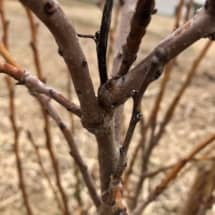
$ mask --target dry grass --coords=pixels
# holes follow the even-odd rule
[[[194,143],[207,134],[214,132],[215,116],[215,84],[214,86],[215,76],[213,70],[213,58],[215,51],[213,47],[200,67],[197,75],[180,103],[173,120],[167,129],[166,134],[155,151],[151,160],[151,168],[155,169],[160,166],[171,164],[192,148]],[[21,142],[21,153],[27,186],[30,197],[35,214],[45,215],[50,214],[58,214],[57,209],[53,201],[53,196],[49,188],[45,179],[41,176],[41,172],[36,160],[34,151],[26,137],[25,131],[29,129],[33,132],[36,142],[40,147],[40,151],[44,160],[45,166],[51,177],[54,175],[44,146],[43,127],[38,105],[23,87],[16,85],[16,96],[17,118],[21,133],[20,144]],[[12,149],[12,134],[8,117],[8,101],[7,97],[8,93],[5,86],[3,77],[1,75],[0,94],[0,215],[20,215],[25,213],[17,184],[17,178],[14,155]],[[7,16],[10,21],[10,49],[18,62],[29,70],[33,72],[35,71],[32,61],[32,54],[29,46],[30,36],[24,10],[16,1],[7,1]],[[67,75],[67,70],[62,60],[57,53],[57,47],[50,34],[42,24],[40,26],[40,38],[39,45],[44,72],[48,83],[64,92],[66,91]],[[184,200],[184,195],[188,188],[192,180],[192,174],[184,174],[159,200],[150,206],[146,211],[146,215],[158,215],[176,214],[180,202]],[[83,33],[93,33],[98,29],[101,12],[97,8],[76,1],[66,2],[65,11],[73,22],[78,32]],[[70,206],[75,212],[74,191],[73,164],[69,155],[68,150],[62,136],[54,124],[52,124],[52,132],[54,137],[55,151],[60,164],[63,182],[70,200]],[[165,98],[161,108],[164,112],[174,94],[179,87],[191,64],[192,60],[204,43],[204,41],[200,41],[186,51],[178,59],[179,65],[174,69],[171,82],[169,83]],[[143,41],[139,57],[141,58],[145,55],[166,35],[171,31],[173,24],[173,19],[155,16],[151,24],[147,35]],[[75,138],[87,160],[91,170],[95,172],[97,165],[95,158],[96,154],[96,145],[92,136],[81,128],[79,121],[75,119]],[[94,79],[95,86],[98,87],[97,68],[95,50],[95,44],[90,40],[81,40],[82,46],[89,62],[90,70]],[[146,94],[143,104],[143,113],[147,116],[150,110],[159,88],[159,81],[151,85]],[[62,113],[64,118],[68,120],[68,114],[58,106],[57,107]],[[140,136],[137,131],[132,144],[134,145]],[[154,186],[158,182],[155,180],[149,184],[149,188]],[[130,105],[126,105],[126,112],[129,116]],[[82,196],[85,196],[86,192],[83,186]],[[90,206],[90,202],[85,205]],[[74,95],[74,101],[77,101]]]

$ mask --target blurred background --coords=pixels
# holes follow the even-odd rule
[[[171,121],[166,128],[165,133],[152,155],[149,166],[151,171],[173,164],[193,149],[193,147],[208,135],[215,132],[215,86],[214,61],[215,47],[211,46],[198,68],[189,85],[175,110]],[[15,85],[16,122],[20,131],[19,146],[23,172],[31,206],[35,215],[57,215],[61,214],[55,200],[55,196],[39,164],[32,142],[27,134],[31,133],[39,151],[44,167],[55,189],[56,178],[45,143],[44,132],[44,124],[39,105],[23,86]],[[0,215],[22,215],[26,213],[19,187],[13,145],[13,133],[10,122],[8,94],[7,86],[1,74],[0,91]],[[62,136],[54,122],[50,119],[53,149],[61,174],[61,181],[67,195],[72,214],[96,214],[92,204],[87,195],[87,191],[77,170],[68,152],[67,146]],[[39,21],[38,36],[38,47],[43,71],[47,84],[54,87],[62,92],[75,102],[78,103],[66,66],[57,53],[58,49],[49,31]],[[28,21],[24,9],[18,1],[8,0],[5,3],[5,15],[9,23],[9,50],[20,65],[32,73],[36,74],[30,42],[31,38]],[[136,63],[142,59],[163,39],[173,31],[175,20],[175,14],[179,0],[156,0],[158,13],[154,15],[141,45]],[[177,180],[166,190],[162,196],[147,208],[144,215],[173,215],[177,214],[186,197],[199,165],[188,165],[182,172]],[[201,40],[185,51],[175,61],[160,110],[158,120],[158,125],[162,120],[173,99],[184,82],[197,57],[207,42],[206,40]],[[94,34],[99,28],[102,12],[101,8],[97,6],[97,0],[61,0],[60,3],[78,33],[85,34]],[[98,166],[96,158],[97,154],[96,144],[93,136],[83,129],[78,118],[70,116],[60,105],[54,104],[62,114],[64,119],[70,126],[77,144],[81,151],[98,186]],[[95,88],[97,90],[99,86],[95,44],[93,40],[80,38],[80,42],[88,61]],[[151,84],[144,97],[142,107],[143,114],[146,119],[150,114],[156,97],[160,89],[161,79]],[[163,172],[156,177],[146,181],[144,188],[143,195],[147,195],[163,176]],[[132,141],[132,154],[136,144],[141,140],[141,128],[139,125]],[[127,101],[125,108],[125,129],[128,123],[131,111],[131,101]],[[140,162],[135,163],[134,174],[131,179],[131,183],[135,183],[140,173]],[[193,14],[205,1],[195,0],[192,10]],[[214,158],[214,146],[203,152],[209,156]],[[208,215],[215,215],[215,207],[208,210]],[[180,23],[184,23],[184,16],[186,12],[186,6],[184,10]],[[80,212],[80,207],[84,208],[85,213]]]

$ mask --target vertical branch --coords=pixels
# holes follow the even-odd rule
[[[90,195],[96,207],[99,208],[100,204],[101,204],[101,200],[97,193],[94,183],[90,174],[88,170],[88,168],[81,156],[72,136],[70,131],[66,124],[64,123],[60,116],[51,105],[48,97],[41,95],[35,95],[38,100],[40,101],[43,106],[48,112],[49,114],[57,124],[58,126],[65,138],[70,150],[70,154],[79,168],[80,171],[88,189]]]
[[[171,120],[178,103],[181,99],[192,80],[195,75],[200,64],[205,57],[206,55],[213,43],[213,41],[209,40],[208,40],[199,54],[194,60],[192,65],[184,82],[176,95],[171,103],[168,107],[168,109],[165,114],[162,121],[158,131],[153,140],[153,144],[155,144],[156,145],[159,140],[160,140],[164,133],[164,131],[166,127]]]
[[[139,203],[139,204],[133,212],[132,215],[138,215],[142,214],[143,210],[153,201],[159,197],[166,189],[173,180],[177,177],[179,173],[187,163],[191,160],[199,153],[205,148],[209,146],[210,144],[214,143],[215,138],[215,134],[212,134],[203,141],[198,144],[189,154],[178,162],[166,175],[159,185],[155,187],[155,189],[149,194],[148,198],[144,201]]]
[[[144,148],[145,144],[144,145],[145,141],[145,134],[146,136],[145,128],[145,124],[143,118],[142,118],[140,122],[141,139],[140,140],[136,146],[134,150],[132,156],[131,154],[131,159],[125,172],[124,177],[124,183],[126,188],[128,189],[129,180],[132,174],[133,170],[133,168],[138,157],[138,154],[141,147]]]
[[[123,46],[126,42],[126,40],[130,31],[130,27],[132,27],[127,23],[130,23],[132,18],[135,11],[136,10],[134,10],[136,6],[137,0],[123,0],[121,4],[121,8],[119,16],[119,22],[116,31],[116,36],[114,46],[114,52],[113,57],[114,57],[113,61],[112,70],[112,76],[116,76],[118,73],[122,62],[123,50],[122,51]]]
[[[44,131],[46,138],[46,145],[51,161],[55,176],[56,182],[56,184],[58,188],[63,202],[64,208],[64,213],[65,215],[69,215],[71,213],[69,212],[68,199],[66,193],[62,185],[60,171],[57,159],[54,153],[53,146],[52,136],[51,132],[50,123],[48,115],[44,109],[42,105],[41,106],[41,110],[44,121]],[[40,57],[39,56],[37,34],[37,26],[35,23],[32,12],[27,8],[25,8],[29,22],[29,24],[31,32],[31,46],[33,53],[34,58],[34,62],[36,69],[38,78],[41,80],[45,80],[44,77],[41,65]]]
[[[147,172],[148,163],[151,154],[149,153],[148,152],[148,148],[152,148],[149,146],[153,145],[149,142],[146,146],[146,136],[149,128],[151,128],[149,140],[153,139],[155,133],[157,118],[158,113],[160,109],[160,104],[163,99],[167,84],[170,78],[172,64],[171,62],[166,66],[166,70],[163,78],[161,82],[160,90],[156,99],[153,107],[148,120],[145,126],[142,127],[142,129],[141,138],[134,151],[134,153],[132,157],[133,159],[128,169],[128,171],[126,175],[126,180],[128,180],[131,173],[137,157],[138,152],[142,147],[143,156],[142,154],[141,168],[140,172],[141,172],[137,185],[134,192],[134,198],[132,202],[132,206],[130,207],[135,207],[137,203],[139,195],[140,195],[144,181],[146,170]],[[144,152],[147,151],[147,153]]]
[[[0,0],[0,16],[1,18],[2,32],[3,30],[2,35],[2,39],[3,45],[4,43],[7,48],[8,46],[8,33],[9,21],[7,20],[6,19],[4,11],[4,0]]]
[[[28,215],[33,215],[32,209],[29,202],[29,199],[26,188],[24,177],[21,160],[19,149],[19,133],[20,133],[17,125],[15,111],[15,105],[14,101],[15,99],[15,95],[14,88],[10,79],[8,78],[6,78],[6,82],[9,90],[9,101],[10,119],[14,136],[14,151],[16,159],[16,164],[19,180],[19,186],[21,190],[24,203],[26,210]]]
[[[173,64],[175,60],[171,60],[166,66],[164,76],[161,82],[160,89],[160,90],[156,99],[148,120],[143,128],[141,135],[142,136],[139,142],[135,148],[134,153],[132,157],[132,160],[126,173],[126,181],[128,181],[129,177],[129,173],[130,175],[139,151],[142,147],[143,156],[141,168],[141,175],[137,184],[136,188],[135,197],[133,201],[137,203],[138,197],[141,192],[141,189],[144,182],[144,176],[147,169],[148,163],[151,153],[148,152],[153,150],[151,149],[154,147],[152,143],[155,135],[155,132],[157,124],[157,118],[161,103],[164,97],[167,85],[170,79],[171,72],[173,67]],[[180,0],[177,7],[174,26],[173,27],[173,31],[179,27],[180,26],[180,22],[182,15],[182,11],[184,4],[184,0]],[[146,148],[146,136],[149,128],[151,129],[150,132],[149,142]]]
[[[21,191],[24,204],[28,215],[33,215],[33,212],[31,207],[29,201],[28,193],[27,192],[24,178],[24,174],[23,172],[21,159],[19,149],[19,136],[20,132],[17,123],[16,117],[15,96],[15,90],[11,80],[9,77],[5,77],[7,87],[9,92],[9,106],[10,120],[13,132],[14,138],[14,152],[15,154],[17,171],[18,175],[19,187]],[[4,10],[4,0],[0,0],[0,11],[1,21],[3,32],[3,34],[2,41],[5,46],[8,47],[8,30],[9,22],[6,20]]]
[[[154,0],[139,0],[137,3],[136,9],[133,17],[131,21],[131,27],[126,43],[123,48],[123,52],[122,61],[119,71],[119,75],[123,75],[126,74],[133,63],[136,59],[136,56],[142,39],[146,32],[147,27],[150,22],[152,13],[154,13],[154,8],[155,4]]]
[[[102,19],[100,30],[100,31],[97,35],[97,54],[99,71],[100,79],[101,84],[103,84],[107,81],[108,77],[107,72],[107,63],[106,61],[107,53],[108,37],[110,29],[111,19],[113,4],[113,0],[106,0],[106,2],[104,8]]]
[[[180,26],[180,22],[182,14],[182,10],[184,5],[184,0],[180,0],[177,6],[176,11],[176,18],[175,29],[174,30],[178,28]]]
[[[142,96],[136,92],[134,92],[133,99],[133,109],[131,118],[129,124],[128,129],[126,134],[125,139],[120,149],[120,157],[118,165],[116,171],[114,175],[115,179],[116,180],[120,181],[121,179],[121,177],[127,165],[127,155],[132,138],[137,124],[141,119],[141,117],[142,117],[140,108],[141,104],[141,100]]]
[[[196,72],[198,67],[212,44],[212,41],[208,41],[200,53],[193,62],[193,64],[186,78],[179,91],[176,95],[172,102],[168,107],[168,109],[162,121],[157,133],[155,135],[155,127],[156,123],[152,124],[152,134],[147,145],[144,150],[142,163],[141,174],[140,178],[139,179],[134,193],[134,197],[135,197],[132,202],[132,208],[134,208],[138,202],[138,198],[141,192],[143,184],[145,179],[145,175],[150,157],[154,149],[163,135],[166,127],[172,118],[174,112],[181,98],[184,94],[185,91],[189,85]],[[157,122],[152,119],[156,119],[158,111],[155,104],[155,108],[151,115],[150,120],[153,120],[153,121],[149,123],[155,122]],[[165,79],[163,79],[163,84],[165,81]]]

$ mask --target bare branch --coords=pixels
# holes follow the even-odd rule
[[[0,44],[0,51],[1,55],[5,58],[5,60],[16,67],[14,67],[8,64],[7,66],[5,65],[5,70],[4,72],[14,78],[21,84],[25,82],[31,90],[36,91],[38,92],[36,93],[40,93],[44,94],[53,99],[64,107],[69,111],[75,114],[76,116],[81,117],[81,112],[79,107],[72,103],[61,94],[54,89],[47,86],[41,81],[29,73],[28,73],[24,70],[16,68],[18,65],[4,46],[3,44]]]
[[[116,28],[116,34],[113,46],[114,51],[113,55],[113,59],[112,70],[111,76],[114,77],[118,74],[122,60],[122,52],[123,54],[122,48],[125,43],[126,43],[126,39],[129,33],[130,27],[130,23],[135,10],[134,11],[137,1],[138,0],[124,0],[118,2],[118,12],[119,14],[117,20],[114,21],[119,23],[118,24]],[[114,113],[114,123],[115,135],[115,139],[118,144],[122,144],[123,140],[122,136],[124,129],[124,109],[123,105],[117,108]]]
[[[133,63],[136,59],[136,55],[138,51],[141,41],[146,32],[146,28],[150,22],[152,13],[154,12],[154,7],[155,3],[154,0],[139,0],[137,3],[136,10],[132,19],[131,24],[131,28],[128,36],[127,41],[123,48],[123,53],[121,66],[119,71],[119,75],[123,75],[126,74]]]
[[[186,12],[184,20],[184,22],[187,22],[189,20],[190,16],[192,10],[191,10],[193,5],[193,1],[195,0],[189,0],[186,4]]]
[[[193,63],[193,64],[188,72],[186,79],[177,93],[171,104],[170,104],[166,113],[156,134],[155,131],[158,111],[159,110],[160,102],[163,96],[161,96],[164,92],[165,89],[162,87],[160,93],[153,109],[151,115],[147,124],[144,131],[145,133],[149,127],[150,125],[151,127],[151,135],[143,153],[141,173],[141,175],[138,181],[137,186],[135,190],[135,194],[134,203],[133,201],[134,206],[137,204],[139,195],[140,195],[145,178],[144,176],[147,170],[148,163],[151,155],[153,151],[159,142],[159,141],[163,135],[166,127],[172,118],[174,112],[179,102],[194,76],[197,71],[197,69],[200,64],[204,58],[207,52],[211,46],[212,45],[212,41],[207,41],[205,45],[200,53],[196,58]],[[162,84],[166,84],[167,79],[166,79],[170,73],[170,71],[165,71],[168,72],[164,75],[167,77],[163,79]],[[142,144],[141,142],[138,144]]]
[[[44,130],[46,141],[45,140],[46,147],[48,151],[53,169],[56,181],[56,185],[59,190],[61,197],[63,205],[63,208],[60,201],[54,188],[54,186],[52,189],[55,195],[56,201],[57,199],[58,206],[62,213],[66,215],[70,213],[69,211],[68,200],[64,189],[62,185],[62,182],[58,162],[53,149],[53,141],[51,131],[50,121],[48,115],[46,111],[40,103],[41,111],[43,117],[44,123]],[[39,55],[38,44],[38,37],[37,39],[38,34],[37,33],[38,25],[36,25],[35,20],[31,11],[27,8],[25,8],[27,15],[31,32],[31,42],[30,44],[33,52],[34,62],[36,70],[37,76],[40,80],[45,82],[44,74],[43,73],[40,59]],[[33,142],[33,138],[34,137],[30,136],[30,141]],[[38,158],[38,154],[39,155],[37,151],[36,152]],[[53,184],[49,183],[51,187],[51,185]],[[39,163],[41,162],[39,159]]]
[[[185,2],[183,1],[185,0],[180,0],[177,6],[176,11],[176,16],[175,29],[174,30],[178,28],[180,26],[180,22],[182,14],[183,7]]]
[[[43,107],[47,110],[49,114],[52,118],[55,121],[62,132],[68,144],[70,151],[70,153],[73,158],[75,162],[78,166],[80,170],[87,187],[89,191],[89,193],[94,203],[97,208],[100,206],[101,202],[101,201],[96,191],[95,184],[94,186],[93,180],[88,170],[88,168],[84,161],[83,160],[79,152],[71,134],[70,131],[67,126],[63,121],[54,108],[51,106],[50,101],[47,96],[41,95],[35,95],[40,101],[43,105]]]
[[[184,82],[178,92],[169,106],[167,111],[166,112],[162,121],[159,129],[155,136],[152,138],[151,143],[150,145],[149,143],[149,148],[155,148],[151,145],[156,145],[157,143],[161,138],[163,134],[166,127],[171,120],[174,112],[177,106],[177,105],[184,94],[187,88],[191,82],[193,78],[198,70],[197,69],[200,64],[209,50],[213,43],[213,41],[208,40],[199,55],[194,60],[192,65]],[[151,151],[153,149],[148,149],[148,151]]]
[[[37,159],[39,165],[41,169],[41,171],[44,176],[47,180],[48,184],[54,195],[54,197],[60,210],[61,210],[62,214],[64,214],[64,210],[62,206],[62,204],[58,196],[58,194],[54,186],[51,181],[51,180],[43,164],[42,159],[38,146],[36,144],[32,134],[30,131],[27,131],[27,136],[34,149]]]
[[[83,38],[94,39],[92,40],[96,41],[96,36],[94,35],[86,34],[82,34],[78,33],[78,35],[77,33],[78,37]]]
[[[71,151],[70,152],[75,161],[79,167],[85,182],[89,190],[89,192],[96,206],[99,207],[99,206],[101,202],[99,196],[98,196],[91,177],[87,169],[86,165],[82,159],[72,137],[70,131],[61,119],[60,117],[50,104],[50,99],[47,95],[39,93],[32,88],[32,85],[28,83],[28,82],[24,76],[26,76],[24,71],[17,68],[9,64],[0,64],[0,73],[4,73],[9,75],[14,78],[20,81],[30,90],[31,94],[37,98],[48,112],[50,116],[54,119],[61,130],[69,146]],[[64,197],[63,201],[66,201],[66,198]],[[60,185],[58,182],[58,186]]]
[[[182,205],[182,210],[177,214],[184,215],[194,215],[192,214],[201,215],[206,215],[208,210],[213,206],[214,201],[214,197],[213,193],[215,189],[215,169],[214,167],[215,163],[214,159],[209,161],[203,162],[204,163],[200,164],[197,171],[198,171],[193,184],[189,192],[188,197],[185,203],[185,204]]]
[[[107,81],[108,77],[107,72],[107,64],[106,59],[107,55],[107,51],[108,37],[110,29],[111,19],[113,4],[113,0],[106,0],[106,2],[104,8],[102,19],[100,30],[101,31],[97,33],[97,55],[99,71],[100,76],[100,80],[101,84],[103,84]]]
[[[202,9],[195,17],[178,29],[171,34],[158,45],[143,61],[128,73],[120,78],[116,78],[111,80],[101,88],[99,94],[101,103],[106,106],[110,108],[110,107],[117,106],[123,103],[130,97],[133,90],[140,91],[141,86],[145,85],[145,90],[149,84],[160,76],[164,65],[180,53],[185,49],[198,40],[213,34],[215,32],[214,15],[210,11],[212,10],[210,5],[209,9]]]
[[[67,65],[73,80],[74,86],[79,99],[82,112],[82,119],[84,126],[89,128],[93,127],[102,120],[98,117],[98,110],[99,108],[93,86],[90,76],[88,67],[87,62],[78,41],[77,34],[74,29],[70,22],[66,17],[59,4],[57,1],[51,0],[20,0],[25,6],[31,9],[42,22],[46,25],[53,35],[59,47],[59,52],[64,59]]]
[[[140,215],[142,212],[146,207],[149,204],[158,197],[177,176],[184,166],[191,160],[200,152],[205,148],[211,144],[214,143],[215,138],[215,134],[212,134],[205,140],[199,144],[184,158],[179,161],[169,172],[157,187],[156,187],[145,201],[140,203],[139,204],[135,210],[133,211],[132,215]]]
[[[19,143],[20,131],[18,127],[16,116],[15,96],[15,92],[14,87],[10,78],[8,77],[5,78],[7,87],[9,92],[9,107],[10,121],[13,133],[13,147],[16,161],[16,165],[18,177],[18,185],[21,191],[24,204],[26,211],[28,215],[33,215],[33,212],[30,204],[29,197],[26,187],[22,165],[22,163],[20,155],[20,145]],[[9,23],[6,19],[4,11],[4,0],[0,0],[0,14],[2,27],[3,31],[2,44],[3,47],[3,42],[6,47],[8,47],[8,27]]]
[[[35,21],[34,17],[31,11],[27,8],[25,8],[28,19],[31,32],[31,40],[30,44],[33,52],[34,62],[36,68],[37,76],[41,81],[45,82],[45,78],[43,76],[42,66],[41,63],[38,48],[38,38],[37,40],[38,25]]]

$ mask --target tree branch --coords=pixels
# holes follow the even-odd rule
[[[133,211],[132,215],[140,215],[142,212],[146,207],[149,204],[158,197],[177,176],[183,167],[191,160],[200,152],[205,148],[211,144],[214,143],[215,138],[215,134],[212,134],[205,140],[196,146],[187,156],[182,159],[167,173],[165,177],[161,182],[149,195],[147,199],[143,202],[139,203],[139,204],[135,210]]]
[[[160,76],[164,65],[188,47],[199,39],[211,36],[215,31],[215,25],[214,20],[215,14],[212,13],[213,5],[213,1],[207,1],[210,3],[204,7],[207,9],[202,9],[197,15],[158,44],[158,46],[141,62],[137,66],[124,76],[118,78],[114,78],[107,82],[100,90],[99,94],[101,103],[108,108],[112,107],[117,106],[123,103],[130,97],[133,90],[140,91],[141,86],[145,85],[145,90],[149,84]]]
[[[70,150],[70,153],[75,162],[79,168],[90,195],[96,207],[99,208],[100,204],[101,204],[101,200],[97,193],[92,177],[89,172],[86,164],[82,158],[76,145],[69,129],[65,123],[63,121],[60,116],[55,109],[51,106],[49,98],[47,96],[38,94],[34,96],[40,101],[43,106],[48,112],[49,114],[52,118],[57,124],[65,138]]]
[[[45,179],[46,177],[47,181],[47,182],[49,186],[53,193],[54,197],[54,199],[55,199],[58,206],[58,207],[62,213],[62,214],[66,214],[64,212],[64,208],[63,208],[61,200],[58,195],[58,193],[53,184],[52,183],[51,179],[43,164],[42,158],[40,153],[39,148],[35,142],[35,141],[31,132],[30,131],[29,129],[26,133],[29,140],[29,141],[33,147],[35,152],[38,163],[41,169],[41,171]]]
[[[62,56],[70,72],[71,76],[73,80],[74,86],[79,99],[82,112],[82,121],[84,126],[89,129],[100,123],[101,119],[98,115],[98,110],[99,108],[93,86],[90,76],[87,62],[82,50],[78,41],[77,34],[62,10],[59,4],[57,1],[51,0],[20,0],[26,7],[30,8],[47,27],[51,32],[55,39],[59,47],[59,52]]]
[[[106,0],[106,2],[104,8],[102,19],[100,30],[97,35],[97,55],[99,71],[100,79],[101,84],[103,84],[107,81],[108,77],[107,72],[107,64],[106,59],[107,55],[107,51],[108,37],[110,29],[111,19],[113,4],[113,0]]]
[[[97,194],[95,189],[90,175],[88,172],[87,168],[82,159],[79,153],[72,137],[69,130],[65,124],[63,122],[60,117],[53,108],[50,104],[50,99],[45,93],[44,95],[34,90],[34,83],[38,83],[36,82],[29,82],[25,72],[14,67],[8,64],[0,64],[0,73],[5,73],[16,79],[24,84],[36,98],[38,98],[41,103],[45,109],[49,112],[50,115],[57,123],[65,137],[70,148],[72,157],[73,157],[79,167],[85,181],[89,190],[89,192],[94,202],[97,207],[100,205],[100,200]],[[37,84],[36,87],[37,89]]]
[[[18,126],[17,119],[16,109],[15,100],[15,90],[12,81],[9,77],[6,77],[5,79],[9,94],[9,117],[13,134],[13,148],[15,156],[18,179],[18,185],[21,191],[24,205],[26,209],[26,211],[28,215],[32,215],[34,214],[29,200],[29,196],[27,190],[24,174],[22,163],[22,160],[20,154],[20,130]],[[1,0],[0,3],[0,15],[3,32],[2,38],[2,42],[0,44],[4,44],[7,48],[8,46],[9,33],[8,29],[9,25],[9,21],[6,20],[6,17],[4,11],[4,5],[5,1]]]
[[[152,13],[154,12],[154,8],[155,4],[154,0],[139,0],[137,3],[136,10],[132,19],[131,24],[131,28],[129,34],[127,38],[127,41],[123,48],[123,52],[122,61],[119,72],[119,75],[123,75],[126,74],[133,63],[136,59],[136,55],[138,51],[141,41],[146,32],[146,28],[150,22]]]
[[[13,66],[10,64],[1,64],[0,67],[0,73],[5,73],[17,80],[20,84],[24,84],[25,83],[29,90],[35,92],[44,94],[53,99],[64,107],[69,111],[75,114],[76,116],[81,117],[81,112],[79,108],[79,107],[72,103],[68,100],[60,93],[56,91],[56,90],[45,85],[45,84],[29,73],[26,72],[26,71]],[[12,63],[14,61],[12,60],[8,60],[6,57],[6,60]],[[13,65],[18,65],[15,63],[13,63]],[[1,47],[0,50],[1,54],[2,53],[1,51]]]

